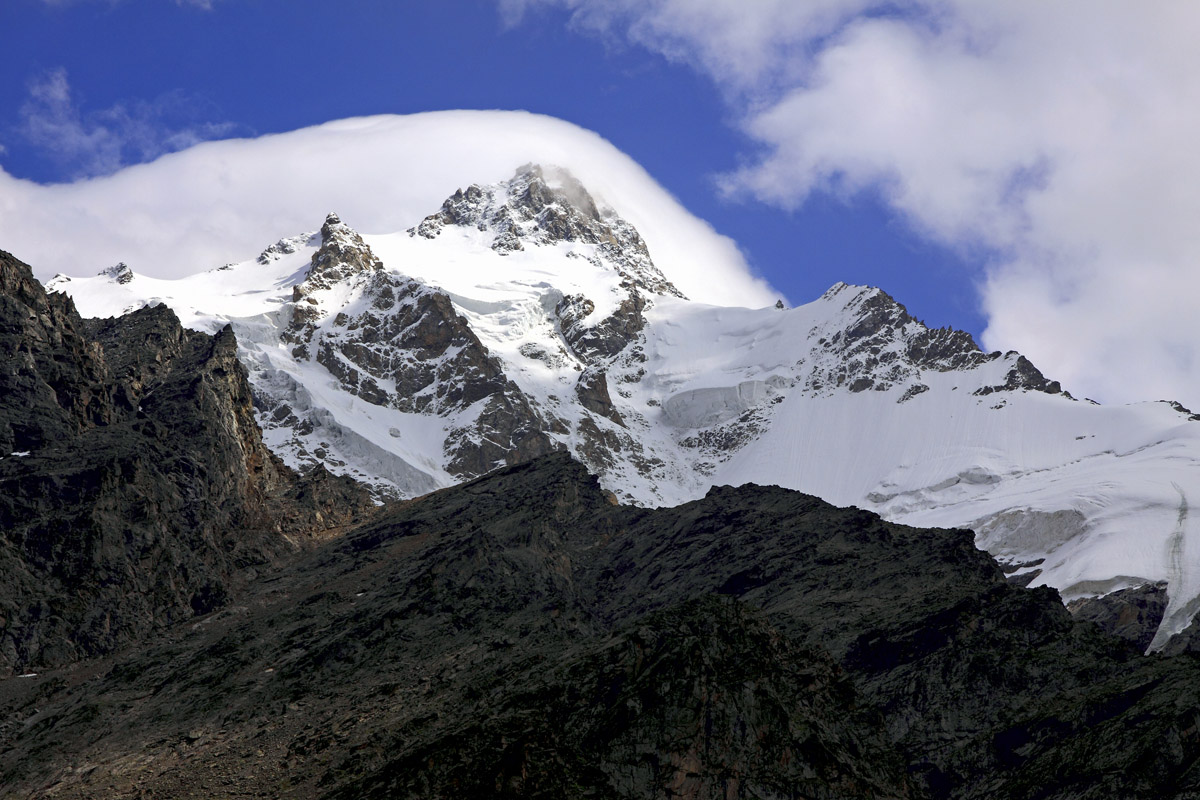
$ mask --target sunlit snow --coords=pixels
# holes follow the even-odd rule
[[[1200,424],[1170,404],[1153,402],[1110,407],[1036,391],[975,391],[1003,384],[1017,354],[999,356],[975,368],[951,371],[921,370],[883,389],[855,392],[817,380],[838,365],[818,344],[847,327],[854,306],[875,290],[840,285],[812,303],[794,309],[724,307],[657,295],[646,313],[641,360],[611,364],[607,378],[614,405],[643,454],[641,467],[627,452],[614,452],[601,482],[625,501],[658,506],[695,499],[718,484],[774,484],[812,493],[838,505],[859,505],[911,525],[972,528],[980,545],[1021,570],[1040,569],[1032,583],[1056,586],[1067,599],[1160,580],[1169,581],[1170,604],[1155,646],[1187,624],[1200,596],[1200,525],[1189,513],[1189,498],[1200,498]],[[322,366],[297,360],[278,337],[292,310],[292,287],[303,279],[320,237],[306,234],[255,259],[169,282],[138,275],[124,285],[107,276],[52,280],[50,288],[70,292],[84,316],[112,316],[149,303],[168,303],[187,326],[213,332],[231,322],[257,391],[288,397],[291,407],[312,411],[322,424],[305,439],[331,468],[411,496],[453,483],[442,452],[449,431],[477,408],[455,417],[409,413],[369,403],[345,391]],[[485,232],[454,228],[433,239],[399,233],[363,237],[388,270],[442,290],[523,393],[568,422],[570,431],[555,438],[577,451],[582,410],[572,394],[583,365],[564,349],[553,308],[566,295],[580,293],[596,302],[598,317],[617,306],[620,287],[615,274],[578,255],[590,245],[565,243],[498,255]],[[351,288],[334,286],[317,298],[327,316],[359,302]],[[287,461],[300,465],[291,431],[266,425],[266,439]]]

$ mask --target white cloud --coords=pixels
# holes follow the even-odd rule
[[[234,127],[230,124],[203,122],[177,126],[170,120],[192,116],[195,110],[181,94],[166,94],[149,103],[140,101],[131,105],[117,104],[102,110],[83,113],[73,100],[66,70],[59,68],[45,74],[30,82],[30,97],[20,110],[20,134],[29,142],[44,151],[66,171],[77,176],[91,176],[112,173],[127,163],[148,161],[164,153],[184,149],[202,141],[228,135]]]
[[[994,254],[980,289],[989,321],[986,346],[1018,349],[1078,393],[1117,402],[1165,395],[1200,407],[1200,341],[1193,319],[1200,297],[1200,165],[1200,6],[1186,3],[1135,4],[1089,0],[978,2],[971,0],[914,0],[898,3],[832,0],[810,3],[762,0],[498,0],[512,21],[540,5],[567,6],[577,27],[616,33],[704,71],[725,93],[749,135],[762,145],[760,156],[725,181],[726,189],[786,207],[800,207],[812,192],[878,191],[915,229],[934,240]]]
[[[873,0],[729,0],[497,0],[502,16],[510,26],[517,24],[529,13],[543,7],[565,7],[572,11],[572,23],[581,30],[609,33],[624,32],[635,42],[660,52],[673,60],[688,63],[712,74],[721,86],[750,91],[798,77],[797,69],[803,70],[803,49],[810,39],[835,31],[847,14],[871,5]]]
[[[405,230],[436,210],[457,188],[509,178],[520,165],[534,161],[568,168],[601,200],[608,203],[640,230],[658,267],[689,296],[707,302],[759,306],[772,304],[778,295],[751,274],[735,244],[689,213],[632,160],[596,134],[556,119],[520,112],[457,111],[344,120],[294,132],[257,138],[207,142],[107,176],[47,187],[0,173],[0,245],[32,265],[43,280],[54,274],[89,275],[122,260],[139,273],[157,277],[179,276],[250,258],[281,237],[317,229],[330,209],[365,234]]]

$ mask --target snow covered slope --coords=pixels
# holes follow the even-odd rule
[[[1161,402],[1111,408],[1073,399],[1017,353],[982,353],[964,332],[928,329],[881,290],[838,284],[811,304],[791,309],[722,307],[690,301],[652,257],[655,244],[563,170],[528,165],[503,183],[459,189],[433,214],[392,235],[360,235],[332,214],[317,232],[281,240],[252,260],[174,281],[154,280],[119,266],[91,279],[58,278],[50,287],[71,292],[84,315],[107,316],[149,303],[168,303],[187,325],[210,330],[233,324],[251,375],[268,444],[298,468],[316,462],[367,481],[384,495],[412,496],[556,449],[572,450],[623,501],[654,505],[694,500],[714,484],[775,483],[916,525],[971,527],[983,546],[1034,584],[1049,583],[1069,599],[1162,580],[1169,581],[1170,604],[1154,645],[1186,626],[1200,602],[1200,524],[1189,515],[1188,497],[1200,497],[1200,423],[1184,409]]]

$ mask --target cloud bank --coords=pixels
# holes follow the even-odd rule
[[[971,0],[910,0],[906,2],[757,0],[497,0],[511,24],[542,6],[567,7],[577,29],[625,38],[711,76],[760,150],[744,168],[723,178],[726,191],[795,209],[813,192],[878,192],[918,233],[985,258],[980,300],[989,320],[983,343],[989,348],[1020,350],[1075,392],[1113,402],[1170,396],[1200,408],[1200,343],[1194,312],[1200,298],[1200,158],[1200,6],[1186,3],[1136,4],[1090,0],[978,2]]]
[[[529,161],[568,168],[602,201],[610,205],[640,230],[658,267],[690,297],[705,302],[759,307],[773,303],[778,295],[752,274],[734,243],[688,212],[638,165],[598,135],[562,121],[525,112],[455,111],[411,115],[356,118],[278,135],[207,142],[107,176],[47,187],[0,173],[0,243],[32,266],[43,281],[54,274],[91,275],[121,260],[140,273],[156,277],[180,276],[251,258],[279,238],[317,229],[328,211],[337,211],[347,223],[368,234],[405,230],[436,210],[458,188],[505,179]]]

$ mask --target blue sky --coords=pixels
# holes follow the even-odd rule
[[[422,3],[370,0],[2,0],[0,18],[6,46],[0,92],[0,215],[19,214],[28,183],[79,181],[209,139],[262,136],[351,116],[453,109],[523,109],[560,118],[599,133],[638,162],[691,211],[739,243],[753,267],[794,303],[809,301],[837,280],[882,286],[929,324],[967,329],[988,349],[1018,349],[1076,394],[1109,402],[1171,397],[1200,408],[1200,343],[1194,317],[1200,302],[1200,192],[1200,47],[1200,6],[1076,0],[988,3],[960,0],[449,0]]]
[[[596,131],[634,158],[692,211],[738,242],[753,266],[793,302],[808,302],[838,280],[882,286],[931,325],[951,325],[979,334],[984,326],[974,282],[979,274],[953,250],[922,241],[868,191],[847,200],[816,194],[797,210],[785,210],[750,199],[724,198],[714,177],[738,168],[757,148],[740,130],[711,78],[633,44],[572,29],[563,9],[547,9],[506,25],[494,3],[481,0],[445,0],[436,3],[344,2],[333,5],[305,0],[228,0],[208,9],[156,0],[48,4],[42,0],[6,0],[0,27],[14,32],[0,83],[0,165],[13,176],[44,182],[69,180],[88,168],[86,153],[63,153],[30,138],[21,112],[32,104],[31,87],[62,71],[84,124],[113,125],[104,113],[119,105],[166,134],[196,129],[200,136],[252,136],[289,130],[351,116],[461,108],[523,109],[555,116]],[[123,163],[137,162],[150,153],[132,144],[122,147]]]

